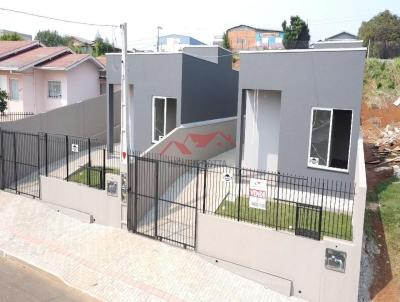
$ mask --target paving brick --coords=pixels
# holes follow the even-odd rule
[[[277,302],[304,301],[293,297],[285,297],[257,283],[241,277],[214,265],[199,257],[196,253],[175,247],[121,230],[95,224],[87,224],[57,212],[37,201],[17,195],[0,192],[0,249],[10,254],[61,278],[68,284],[100,299],[107,301],[249,301],[269,301]]]

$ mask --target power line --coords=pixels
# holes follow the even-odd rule
[[[1,8],[0,6],[0,10],[8,12],[16,13],[30,16],[47,19],[57,21],[68,23],[91,26],[102,27],[119,27],[118,25],[108,24],[104,24],[90,23],[78,21],[69,20],[58,18],[46,16],[28,12],[10,9],[6,8]]]

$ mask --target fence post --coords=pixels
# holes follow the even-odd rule
[[[158,189],[159,171],[159,160],[155,160],[155,196],[154,201],[155,205],[155,235],[154,233],[156,239],[158,236]]]
[[[13,149],[14,157],[14,175],[16,191],[18,194],[18,181],[17,164],[17,160],[16,143],[16,134],[17,133],[13,132],[13,145],[14,151]]]
[[[324,196],[325,192],[324,184],[325,182],[323,178],[322,194],[321,201],[321,206],[319,214],[319,219],[318,234],[319,232],[318,236],[318,240],[321,240],[321,236],[322,222],[323,203]]]
[[[280,172],[277,172],[277,179],[278,177],[277,185],[277,189],[276,206],[276,220],[275,222],[276,226],[276,230],[279,230],[278,221],[279,217],[279,213],[280,191]]]
[[[40,135],[38,132],[37,137],[37,155],[38,171],[38,181],[39,186],[38,188],[39,190],[38,195],[39,200],[40,198],[41,189],[40,182]]]
[[[103,179],[102,186],[103,190],[105,190],[105,184],[106,180],[105,182],[106,174],[106,150],[104,147],[103,152],[103,167],[102,171],[103,177],[102,181]]]
[[[137,233],[137,201],[138,203],[137,197],[138,199],[137,192],[137,187],[138,179],[137,181],[138,171],[138,160],[136,156],[134,156],[134,165],[135,170],[134,183],[134,200],[133,207],[134,205],[133,211],[134,219],[133,232]],[[128,167],[129,169],[129,166]]]
[[[3,132],[4,131],[0,130],[1,134],[1,152],[2,164],[1,171],[2,175],[1,182],[1,189],[4,190],[5,186],[5,177],[4,172],[5,174],[5,169],[4,164],[5,166],[4,153],[4,149],[3,144],[4,146],[4,137]]]
[[[45,133],[45,174],[47,178],[48,175],[48,133]]]
[[[197,237],[198,213],[198,193],[199,187],[198,189],[199,181],[199,164],[197,161],[196,166],[196,192],[195,217],[195,221],[194,238],[194,245],[196,249],[197,243]]]
[[[238,195],[238,203],[237,216],[237,220],[240,221],[240,215],[241,199],[241,190],[242,174],[242,169],[243,168],[239,167],[239,178]]]
[[[66,146],[66,171],[67,175],[66,179],[68,183],[69,179],[69,139],[67,134],[65,137],[66,144],[65,148]]]
[[[203,213],[205,213],[206,205],[206,192],[207,186],[206,188],[207,182],[207,160],[205,160],[204,176],[203,191]]]
[[[87,167],[88,165],[87,174],[87,181],[89,188],[91,185],[91,170],[92,172],[91,167],[91,141],[89,137],[88,140],[88,163]]]

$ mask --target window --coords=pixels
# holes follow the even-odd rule
[[[19,100],[19,80],[17,79],[10,79],[10,100],[14,100],[15,101]]]
[[[61,81],[48,81],[48,97],[51,98],[61,98],[62,96],[61,85]]]
[[[352,116],[352,110],[328,109],[318,109],[312,108],[312,118],[309,155],[308,161],[308,165],[312,167],[318,167],[339,170],[348,170]]]
[[[157,142],[161,140],[166,135],[176,127],[176,99],[163,97],[153,97],[152,122],[152,141]]]

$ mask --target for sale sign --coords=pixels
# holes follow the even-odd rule
[[[252,178],[251,180],[250,178],[249,197],[249,207],[259,209],[266,210],[267,188],[267,180],[260,179],[256,179]]]

